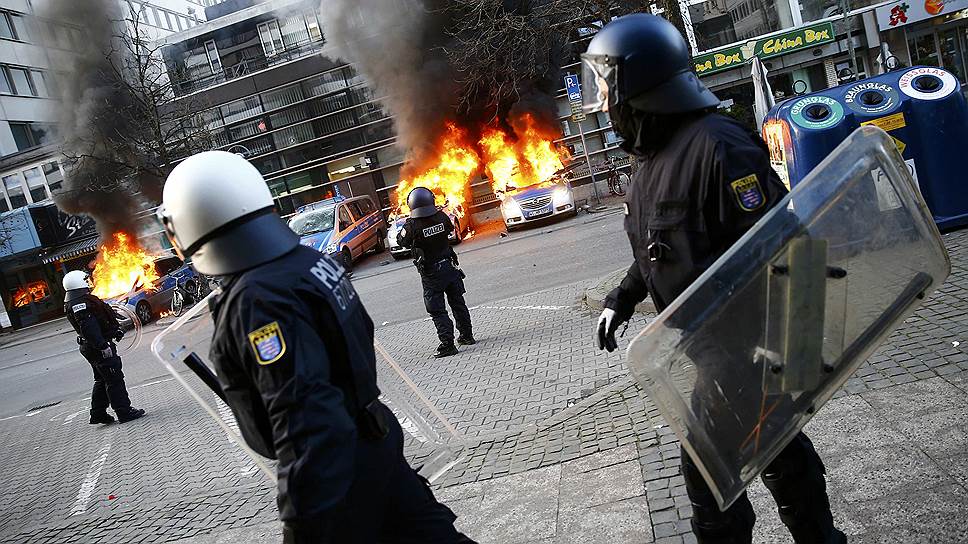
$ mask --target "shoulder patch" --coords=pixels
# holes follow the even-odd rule
[[[737,199],[740,208],[745,211],[750,212],[754,211],[762,207],[765,203],[765,197],[756,175],[752,174],[731,182],[730,186]]]
[[[286,346],[282,332],[278,322],[273,322],[247,334],[248,338],[257,360],[260,365],[268,365],[277,361],[285,354]]]

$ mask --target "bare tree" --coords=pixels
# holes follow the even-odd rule
[[[137,14],[125,21],[104,2],[102,16],[105,20],[91,30],[91,44],[62,71],[69,75],[60,82],[63,113],[61,127],[66,170],[66,183],[55,197],[58,206],[66,212],[87,214],[97,219],[102,235],[131,226],[131,218],[142,203],[136,195],[158,202],[164,180],[177,159],[198,151],[212,148],[212,135],[204,123],[193,121],[206,105],[191,97],[177,100],[158,45],[150,41]],[[86,12],[88,18],[99,16]]]

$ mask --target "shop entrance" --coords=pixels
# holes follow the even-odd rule
[[[907,39],[912,65],[920,65],[941,67],[953,73],[963,85],[968,85],[968,24],[943,26],[939,29],[929,28],[908,33]]]

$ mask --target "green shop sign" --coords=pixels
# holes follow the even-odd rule
[[[701,76],[715,73],[736,67],[755,57],[766,59],[835,41],[835,36],[832,22],[827,22],[801,28],[785,33],[755,40],[751,40],[744,44],[730,47],[713,52],[693,57],[696,73]]]

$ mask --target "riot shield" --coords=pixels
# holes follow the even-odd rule
[[[950,262],[933,219],[892,140],[880,129],[862,126],[849,137],[634,339],[627,351],[629,369],[655,403],[701,471],[722,509],[726,509],[882,342],[950,273]]]
[[[118,355],[123,356],[133,351],[139,347],[143,336],[142,327],[142,323],[132,308],[124,304],[111,303],[110,307],[117,317],[125,333],[121,340],[118,341],[116,345]]]
[[[214,327],[213,317],[209,309],[209,298],[218,295],[216,290],[181,316],[152,342],[151,349],[167,370],[198,404],[211,416],[226,435],[241,448],[270,480],[276,481],[275,472],[264,458],[248,447],[239,432],[238,426],[226,402],[213,366],[207,358]],[[380,400],[394,413],[404,431],[404,452],[413,467],[417,467],[420,474],[432,482],[461,460],[466,448],[454,427],[377,342],[375,346],[377,354],[377,377],[381,395]]]

